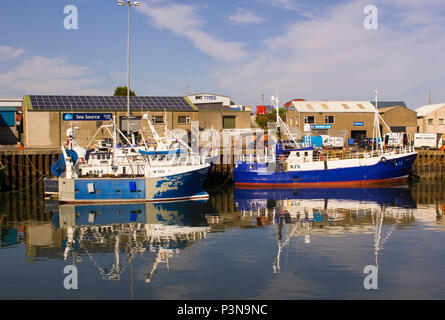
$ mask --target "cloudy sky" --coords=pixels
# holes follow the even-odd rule
[[[295,98],[314,100],[373,100],[373,89],[379,89],[379,100],[405,100],[410,108],[416,109],[428,102],[428,90],[432,90],[432,103],[445,102],[445,4],[443,0],[239,0],[142,0],[142,6],[131,9],[131,69],[132,89],[139,95],[185,95],[188,86],[190,93],[210,92],[230,96],[236,104],[260,105],[263,93],[268,104],[272,95],[278,94],[282,103]],[[0,1],[0,97],[21,97],[25,94],[96,95],[111,95],[117,85],[126,85],[127,8],[119,6],[115,0],[24,0],[20,1]],[[64,26],[66,5],[75,5],[78,12],[78,29],[66,30]],[[370,13],[364,10],[370,4],[377,8],[377,29],[367,29],[363,25]]]

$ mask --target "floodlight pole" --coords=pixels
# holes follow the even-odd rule
[[[141,4],[140,2],[136,1],[133,2],[129,0],[123,1],[125,0],[122,0],[118,1],[119,6],[120,5],[126,5],[128,8],[128,24],[127,45],[127,134],[130,134],[130,7],[133,6],[140,6]]]

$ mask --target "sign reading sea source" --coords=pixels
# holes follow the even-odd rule
[[[112,113],[63,113],[63,120],[66,121],[107,121],[112,120]]]

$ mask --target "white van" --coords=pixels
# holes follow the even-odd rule
[[[384,137],[384,142],[385,146],[391,148],[395,148],[404,146],[408,146],[410,143],[410,135],[407,133],[386,133]]]
[[[323,146],[326,147],[336,148],[340,148],[344,147],[344,141],[343,137],[330,137],[323,141]]]
[[[421,149],[436,149],[437,147],[437,137],[435,133],[415,133],[414,136],[414,148]]]

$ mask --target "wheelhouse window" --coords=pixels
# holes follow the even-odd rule
[[[434,123],[433,119],[428,119],[428,125],[433,125]]]

